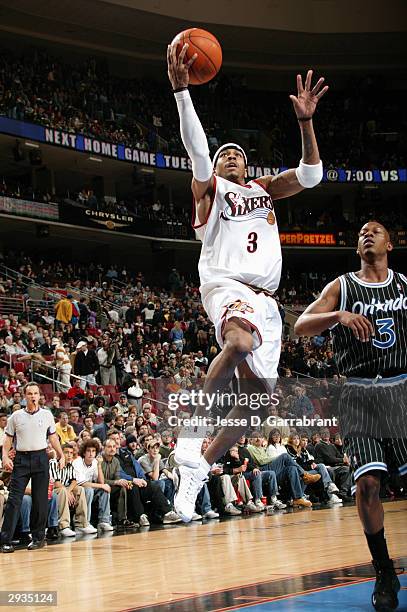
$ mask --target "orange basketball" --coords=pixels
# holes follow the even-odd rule
[[[189,70],[190,84],[195,85],[206,83],[213,79],[220,70],[222,63],[222,50],[218,41],[214,35],[209,32],[199,28],[191,28],[181,32],[175,37],[173,42],[178,42],[177,54],[177,58],[184,44],[189,44],[184,61],[188,61],[195,53],[199,54]]]

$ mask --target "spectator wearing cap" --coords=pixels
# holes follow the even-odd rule
[[[95,350],[89,348],[88,343],[89,342],[81,341],[76,345],[76,355],[74,365],[74,374],[81,378],[81,385],[82,389],[85,389],[87,385],[96,385],[96,375],[99,370],[99,362]]]
[[[73,297],[70,293],[66,297],[62,297],[55,306],[55,327],[63,327],[67,324],[71,322],[73,310],[72,305],[72,301]]]
[[[129,411],[129,405],[128,401],[127,396],[125,393],[121,393],[118,401],[115,405],[115,406],[118,410],[118,415],[125,416],[125,417],[128,415]]]
[[[173,476],[170,470],[166,469],[165,464],[159,452],[160,447],[160,443],[154,439],[146,444],[147,453],[141,456],[139,460],[140,464],[148,478],[152,481],[157,482],[162,491],[168,500],[172,503],[175,491],[173,480]]]
[[[150,523],[150,519],[157,519],[165,524],[179,522],[179,517],[173,511],[170,503],[163,493],[161,488],[147,478],[139,462],[135,457],[134,453],[137,447],[137,438],[133,435],[126,436],[126,446],[118,449],[117,456],[121,466],[121,471],[120,476],[132,482],[133,486],[131,500],[129,497],[129,504],[133,504],[133,511],[136,521],[143,527],[147,527]]]

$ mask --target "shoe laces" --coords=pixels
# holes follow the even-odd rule
[[[197,481],[199,480],[192,474],[186,479],[184,475],[184,482],[187,481],[187,484],[185,485],[185,489],[182,490],[184,495],[190,503],[195,503],[196,496],[199,491],[202,487],[204,483],[208,481],[208,477],[202,480]],[[182,484],[182,478],[181,481]]]

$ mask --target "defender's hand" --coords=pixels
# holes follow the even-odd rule
[[[195,54],[184,64],[184,58],[189,46],[186,42],[183,47],[177,59],[176,53],[178,45],[176,42],[172,42],[167,48],[168,77],[174,90],[183,87],[187,87],[189,84],[189,69],[197,57],[197,54]]]
[[[306,77],[305,86],[303,86],[302,77],[299,73],[297,76],[297,96],[291,95],[289,96],[293,104],[294,110],[298,119],[311,119],[319,101],[329,88],[328,86],[325,86],[321,89],[325,79],[322,76],[311,90],[311,83],[313,71],[309,70]]]

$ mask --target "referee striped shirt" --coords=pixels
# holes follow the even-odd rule
[[[75,470],[72,463],[66,464],[62,470],[59,467],[57,459],[51,459],[49,463],[49,469],[50,479],[60,482],[65,487],[69,486],[73,480],[77,480]]]

